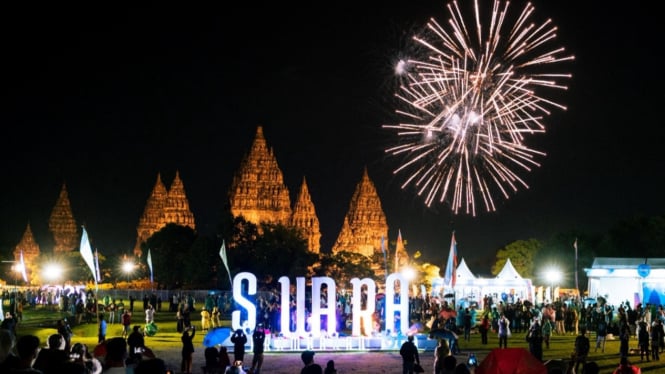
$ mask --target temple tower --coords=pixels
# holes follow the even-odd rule
[[[303,176],[303,181],[293,209],[293,213],[291,221],[291,225],[301,230],[304,236],[307,240],[309,251],[319,253],[320,249],[320,243],[321,235],[318,217],[317,217],[314,205],[311,198],[305,178]]]
[[[134,255],[140,257],[142,253],[141,244],[147,241],[153,234],[161,229],[168,224],[172,223],[196,229],[193,213],[190,211],[189,204],[185,191],[184,185],[179,175],[179,171],[176,171],[176,175],[168,191],[161,179],[161,174],[158,173],[156,182],[151,194],[148,199],[142,215],[137,226],[137,238],[134,250]]]
[[[53,236],[55,244],[53,250],[54,253],[61,253],[71,251],[78,247],[78,232],[76,223],[72,211],[70,202],[68,196],[66,185],[63,183],[59,197],[49,218],[49,230]]]
[[[387,240],[388,228],[386,217],[382,209],[381,202],[373,182],[369,179],[367,169],[365,167],[361,181],[359,182],[351,199],[348,211],[344,219],[341,231],[332,249],[332,253],[343,251],[355,252],[371,258],[376,253],[381,253],[381,239]]]
[[[22,238],[13,251],[14,259],[16,263],[20,262],[21,252],[23,253],[23,260],[29,284],[38,274],[38,269],[37,260],[40,254],[40,248],[36,241],[32,232],[29,222]]]
[[[261,125],[259,126],[249,153],[243,159],[239,169],[234,177],[229,193],[230,210],[234,217],[243,216],[247,221],[257,224],[265,222],[289,225],[291,220],[291,207],[289,191],[284,182],[282,172],[278,165],[272,149],[268,148]]]
[[[193,214],[190,210],[189,203],[185,191],[184,185],[179,175],[179,171],[176,171],[175,177],[168,191],[166,202],[164,208],[164,218],[165,224],[174,223],[178,225],[192,228],[194,231],[196,228]]]

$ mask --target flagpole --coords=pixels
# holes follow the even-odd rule
[[[578,293],[578,298],[582,299],[581,298],[579,287],[578,278],[578,251],[577,238],[576,238],[574,243],[575,255],[575,286]]]

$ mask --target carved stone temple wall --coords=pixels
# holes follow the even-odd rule
[[[72,210],[65,183],[63,184],[58,198],[50,216],[48,227],[53,236],[54,244],[53,252],[58,253],[69,252],[79,247],[79,240],[78,228],[72,212]]]
[[[141,245],[156,232],[160,230],[168,224],[171,223],[196,229],[194,216],[190,209],[184,186],[184,185],[177,170],[175,177],[168,191],[161,179],[161,175],[157,174],[157,180],[149,197],[137,227],[137,239],[133,253],[137,256],[141,256],[142,252]]]

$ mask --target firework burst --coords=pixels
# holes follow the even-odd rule
[[[400,60],[395,71],[402,83],[396,96],[399,104],[400,123],[382,126],[397,135],[398,144],[385,150],[388,154],[401,158],[401,163],[393,172],[407,175],[401,188],[414,187],[427,205],[448,202],[456,214],[461,210],[475,216],[479,199],[487,211],[496,211],[495,196],[498,192],[506,199],[521,186],[529,187],[517,172],[527,172],[540,165],[536,159],[546,154],[529,147],[527,141],[530,135],[544,133],[546,128],[543,120],[553,108],[565,110],[564,106],[545,97],[543,93],[567,89],[557,81],[571,78],[570,74],[553,73],[549,71],[556,63],[574,59],[561,47],[550,47],[555,41],[557,28],[548,20],[540,24],[532,23],[534,8],[530,3],[512,18],[509,13],[509,2],[495,0],[485,19],[482,11],[477,0],[473,4],[473,16],[465,16],[456,1],[446,5],[450,16],[444,27],[432,18],[423,33],[412,38],[422,53],[421,58]]]

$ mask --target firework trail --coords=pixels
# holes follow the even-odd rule
[[[427,204],[448,202],[456,215],[462,207],[465,213],[475,215],[479,199],[487,211],[496,211],[494,195],[499,191],[507,200],[510,191],[515,192],[520,187],[529,188],[518,172],[527,172],[540,165],[535,158],[546,154],[529,147],[526,142],[529,135],[545,133],[544,117],[554,108],[565,110],[564,106],[543,96],[541,91],[566,90],[557,80],[569,79],[572,75],[548,72],[556,63],[575,59],[561,47],[549,47],[556,39],[556,28],[550,19],[538,25],[531,20],[535,8],[529,2],[519,14],[509,15],[509,2],[496,0],[490,9],[481,8],[476,0],[471,16],[463,14],[457,2],[447,4],[449,17],[445,26],[431,18],[422,34],[412,39],[422,53],[421,58],[398,61],[395,71],[402,83],[397,94],[400,123],[382,126],[397,135],[397,145],[386,149],[386,153],[400,158],[401,163],[393,172],[407,175],[402,189],[412,185]]]

